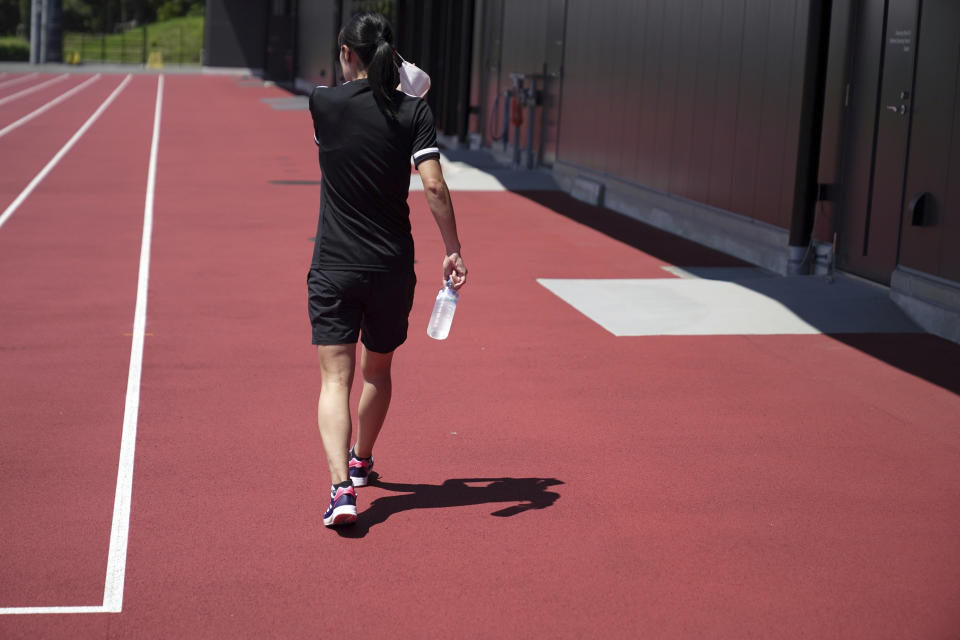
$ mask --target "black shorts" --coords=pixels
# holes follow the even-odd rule
[[[342,271],[311,268],[307,277],[309,314],[312,327],[313,345],[335,345],[356,343],[359,337],[368,350],[379,353],[390,353],[406,341],[409,313],[412,308],[416,278],[413,270],[397,272]]]

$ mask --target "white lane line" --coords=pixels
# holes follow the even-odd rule
[[[0,130],[0,139],[8,133],[29,121],[83,89],[100,78],[102,74],[96,74],[81,84],[71,89],[39,108]]]
[[[22,76],[0,83],[0,88],[11,85],[24,81],[32,77],[37,75],[35,72]]]
[[[144,208],[144,217],[133,331],[116,491],[103,602],[102,606],[22,607],[0,608],[0,615],[26,615],[104,613],[121,613],[128,545],[134,457],[139,404],[145,330],[150,256],[155,195],[156,173],[164,80],[161,74],[158,79],[152,138]]]
[[[14,201],[0,215],[0,229],[37,186],[49,173],[101,115],[115,98],[130,82],[132,75],[128,74],[125,78],[92,115],[71,138],[64,146],[33,179]]]
[[[120,612],[122,608],[128,542],[135,445],[140,399],[140,391],[146,316],[157,163],[164,81],[164,76],[159,74],[144,209],[144,218],[133,332],[116,492],[103,603],[105,610],[111,612]]]
[[[0,609],[0,615],[22,615],[55,614],[103,613],[108,612],[103,606],[67,606],[63,607],[22,607],[4,608]]]
[[[0,105],[2,105],[15,100],[60,81],[68,77],[68,74],[63,74],[46,81],[0,99]]]

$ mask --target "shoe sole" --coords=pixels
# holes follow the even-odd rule
[[[350,479],[354,487],[362,487],[368,485],[368,478],[365,477],[361,478],[351,476]]]
[[[324,519],[324,524],[329,527],[334,526],[348,525],[356,522],[357,518],[356,508],[354,506],[347,505],[336,508],[330,516]]]

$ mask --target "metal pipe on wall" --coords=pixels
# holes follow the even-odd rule
[[[510,78],[513,86],[511,90],[511,107],[509,111],[510,120],[514,127],[514,135],[512,164],[516,167],[521,166],[521,147],[522,111],[523,110],[525,89],[524,90],[525,75],[520,73],[510,73]],[[515,108],[513,104],[514,100],[517,103]]]
[[[808,273],[811,252],[807,249],[811,246],[818,201],[822,198],[817,183],[823,122],[832,7],[832,0],[811,0],[809,7],[802,109],[800,120],[796,178],[794,192],[794,205],[791,218],[789,241],[790,251],[788,271],[795,274]]]
[[[534,146],[535,121],[536,107],[537,100],[536,99],[536,80],[537,76],[533,75],[531,78],[530,86],[525,93],[525,98],[528,109],[528,116],[526,162],[525,164],[527,169],[533,169],[535,161]]]

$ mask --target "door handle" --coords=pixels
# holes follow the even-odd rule
[[[900,115],[904,115],[906,111],[906,105],[902,104],[898,106],[894,105],[886,105],[886,109],[892,112]]]
[[[931,226],[935,224],[932,213],[933,205],[933,195],[927,192],[921,192],[913,196],[908,206],[908,213],[910,216],[912,226]]]

